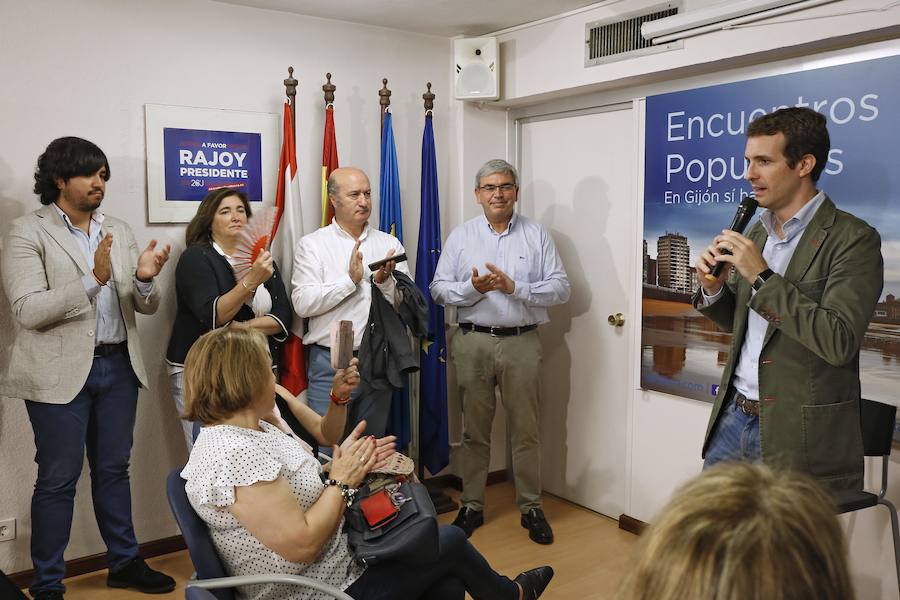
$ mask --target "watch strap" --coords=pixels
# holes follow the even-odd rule
[[[759,291],[759,290],[774,273],[770,268],[767,268],[758,274],[752,285],[752,286],[755,291]]]

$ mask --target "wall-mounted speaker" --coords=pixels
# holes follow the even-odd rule
[[[463,38],[453,40],[453,50],[455,62],[455,98],[461,100],[499,100],[499,72],[498,45],[496,37],[481,37],[479,38]]]

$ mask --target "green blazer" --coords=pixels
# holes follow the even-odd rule
[[[733,335],[731,349],[708,425],[703,450],[705,455],[736,365],[747,328],[748,310],[752,309],[769,322],[759,359],[760,421],[761,452],[763,463],[809,473],[830,489],[862,489],[864,464],[859,417],[859,350],[883,286],[883,266],[880,237],[876,230],[860,219],[838,209],[827,196],[802,235],[784,276],[774,275],[753,295],[751,285],[734,270],[728,279],[722,295],[714,304],[697,309]],[[759,221],[747,235],[762,251],[768,235]]]

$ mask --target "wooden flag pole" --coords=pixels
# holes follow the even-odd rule
[[[387,87],[388,79],[384,78],[382,81],[384,86],[378,92],[379,97],[380,113],[381,130],[383,134],[384,114],[389,109],[391,101],[390,98],[392,91]]]
[[[286,96],[290,106],[293,128],[293,132],[296,140],[296,110],[295,106],[296,102],[297,87],[299,82],[293,76],[294,68],[290,65],[288,69],[289,77],[283,80]]]
[[[331,106],[332,106],[335,98],[334,93],[336,91],[336,87],[331,81],[332,74],[328,71],[326,74],[326,83],[322,85],[322,89],[324,93],[324,97],[325,105],[326,109]]]

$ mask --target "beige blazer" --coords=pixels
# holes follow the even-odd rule
[[[1,271],[3,286],[13,313],[12,347],[6,371],[0,374],[0,396],[57,404],[69,403],[83,387],[92,365],[96,320],[95,301],[89,300],[80,278],[91,271],[82,253],[55,207],[49,205],[14,220],[3,244]],[[157,281],[148,297],[144,298],[136,291],[133,281],[139,252],[132,230],[125,222],[105,215],[102,231],[114,234],[111,252],[112,274],[127,335],[127,344],[133,369],[142,386],[148,388],[148,380],[141,353],[135,319],[135,311],[146,314],[155,313],[161,295]]]

